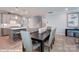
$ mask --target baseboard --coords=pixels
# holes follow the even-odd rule
[[[63,33],[56,33],[56,35],[66,35]]]

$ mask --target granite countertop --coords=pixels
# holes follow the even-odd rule
[[[26,29],[26,27],[16,27],[18,28],[15,27],[13,28],[9,28],[12,30],[22,29]]]

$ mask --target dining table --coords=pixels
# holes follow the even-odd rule
[[[44,52],[44,43],[47,37],[48,38],[50,35],[50,31],[52,30],[46,30],[45,32],[41,33],[38,32],[38,31],[30,33],[31,37],[32,40],[40,42],[41,46],[40,45],[41,49],[41,52]]]

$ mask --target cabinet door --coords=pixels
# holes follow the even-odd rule
[[[3,14],[3,23],[7,24],[8,23],[9,24],[10,19],[10,15],[8,14]]]
[[[2,28],[2,35],[4,36],[9,34],[9,32],[7,28]]]

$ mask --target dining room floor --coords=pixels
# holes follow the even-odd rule
[[[76,45],[74,40],[79,38],[69,37],[67,37],[63,35],[56,35],[55,40],[55,42],[53,46],[53,49],[51,49],[51,52],[79,52],[79,45],[77,43]],[[22,40],[12,41],[14,40],[9,39],[9,37],[7,36],[2,36],[4,37],[0,37],[0,52],[22,52]],[[46,49],[45,49],[46,51],[48,50]]]
[[[0,52],[21,52],[22,50],[22,41],[20,40],[14,41],[10,39],[9,40],[9,36],[2,36],[4,37],[0,37]]]
[[[55,45],[54,43],[53,48],[51,51],[54,52],[79,52],[79,45],[77,44],[75,44],[75,38],[77,43],[78,41],[77,42],[78,38],[70,37],[69,37],[62,35],[56,35]]]

